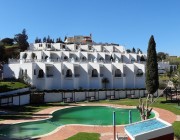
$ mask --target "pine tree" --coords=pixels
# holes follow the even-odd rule
[[[153,95],[157,90],[159,86],[158,77],[158,67],[157,60],[156,45],[153,35],[150,38],[148,46],[147,54],[146,69],[146,88],[148,92],[148,94]]]
[[[0,42],[0,61],[1,63],[4,59],[4,54],[5,56],[4,52],[5,54],[5,49],[3,43]]]
[[[48,35],[47,39],[47,43],[51,43],[51,39],[49,35]]]
[[[15,42],[17,42],[18,45],[21,51],[23,51],[27,50],[28,46],[29,48],[29,43],[27,42],[28,38],[28,35],[26,33],[26,29],[23,29],[22,33],[16,34],[14,38]]]
[[[136,53],[136,50],[133,46],[132,51],[132,53]]]

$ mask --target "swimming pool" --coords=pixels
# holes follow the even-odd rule
[[[140,115],[137,109],[128,109],[116,108],[105,106],[79,106],[77,107],[72,107],[63,109],[56,111],[52,114],[52,118],[44,120],[38,121],[20,123],[11,125],[0,130],[0,134],[1,136],[5,136],[11,138],[19,138],[17,139],[23,138],[27,138],[34,137],[46,134],[51,132],[57,128],[58,127],[65,125],[71,124],[92,125],[112,125],[112,115],[115,110],[116,114],[116,124],[119,125],[124,124],[128,124],[129,122],[129,110],[131,110],[132,118],[132,122],[135,122],[140,121]],[[154,113],[152,113],[151,118],[154,117]]]

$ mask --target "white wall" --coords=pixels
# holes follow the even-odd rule
[[[30,103],[30,94],[25,94],[27,95],[20,95],[20,97],[18,96],[14,96],[13,99],[13,105],[21,105],[25,105]],[[19,103],[20,103],[21,104],[19,104]]]
[[[44,101],[47,102],[58,102],[62,101],[62,93],[55,93],[51,92],[53,93],[45,93],[44,97]]]
[[[20,67],[18,63],[16,64],[4,64],[3,67],[3,78],[14,78],[12,77],[18,78],[19,76],[19,71]]]
[[[124,68],[125,73],[126,77],[125,75],[126,80],[125,87],[128,88],[135,88],[135,87],[134,83],[135,85],[134,81],[135,83],[134,78],[134,64],[126,64],[125,70]]]
[[[88,89],[89,87],[89,78],[90,76],[88,72],[88,64],[86,63],[82,63],[79,67],[80,72],[78,73],[80,73],[79,80],[79,88]]]

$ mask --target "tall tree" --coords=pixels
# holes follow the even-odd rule
[[[10,38],[5,38],[0,41],[3,43],[5,44],[3,45],[10,45],[10,46],[14,44],[14,39]]]
[[[148,45],[147,55],[146,68],[146,88],[148,92],[148,95],[145,103],[140,97],[139,102],[139,106],[138,104],[137,108],[140,112],[141,118],[143,120],[145,120],[149,118],[152,110],[153,109],[148,107],[153,103],[153,95],[157,90],[159,85],[158,78],[158,68],[157,59],[156,48],[156,44],[153,36],[151,36]],[[149,97],[151,97],[151,101],[150,102]]]
[[[39,40],[38,36],[37,38],[36,36],[35,43],[40,43]]]
[[[165,60],[168,55],[167,53],[162,52],[158,52],[157,55],[157,61],[160,61]]]
[[[26,33],[26,29],[23,29],[22,33],[16,34],[14,38],[15,42],[17,42],[17,44],[19,47],[21,51],[23,51],[27,50],[28,46],[29,48],[29,43],[27,42],[28,38],[28,35]]]
[[[136,53],[136,50],[133,46],[132,51],[132,53]]]
[[[146,88],[148,92],[148,95],[153,95],[157,90],[159,86],[158,73],[158,65],[157,60],[156,45],[153,35],[150,38],[148,46],[147,54],[146,69]]]
[[[43,38],[43,43],[46,43],[47,41],[46,37]]]
[[[51,43],[51,39],[49,35],[48,34],[47,41],[46,39],[47,43]]]

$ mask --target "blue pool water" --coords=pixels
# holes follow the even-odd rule
[[[156,119],[151,119],[153,120],[143,121],[145,122],[136,123],[131,125],[125,126],[125,129],[134,137],[136,135],[137,135],[147,132],[158,129],[166,127],[167,125]]]

